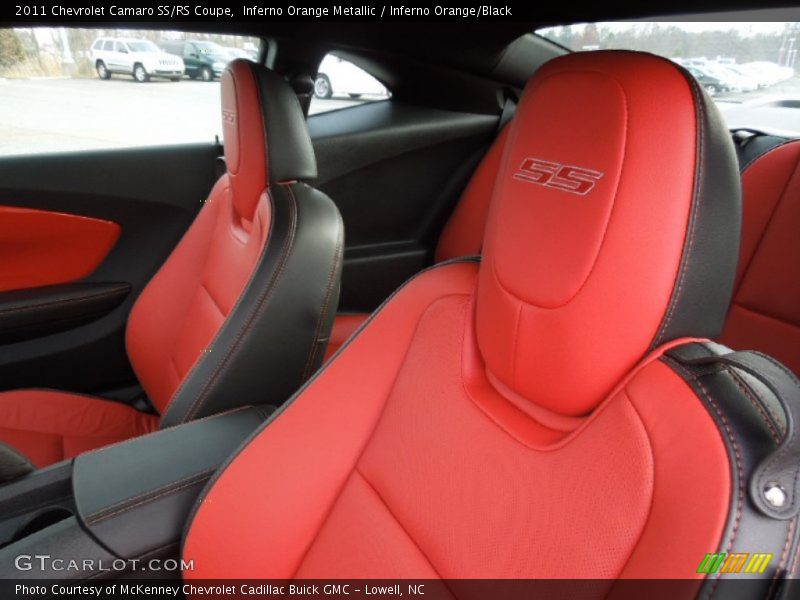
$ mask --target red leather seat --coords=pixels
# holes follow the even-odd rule
[[[706,351],[707,345],[687,341],[719,334],[735,275],[740,210],[738,173],[731,140],[715,108],[689,75],[667,60],[630,52],[597,52],[563,56],[542,67],[525,88],[494,190],[482,260],[455,261],[428,269],[399,290],[313,379],[222,468],[197,505],[184,541],[183,556],[194,563],[186,578],[593,578],[630,577],[700,579],[697,568],[705,553],[737,550],[760,534],[758,551],[775,553],[779,569],[791,565],[794,521],[772,521],[754,514],[741,487],[748,476],[750,447],[766,428],[754,410],[748,438],[735,438],[736,413],[724,413],[720,398],[737,391],[726,370],[700,375],[672,358],[678,344]],[[737,395],[737,411],[748,416],[746,399]]]
[[[438,263],[457,258],[479,254],[483,245],[484,230],[489,208],[491,193],[499,168],[509,129],[506,125],[500,132],[473,174],[440,236],[433,260]],[[330,336],[330,341],[325,353],[325,360],[328,360],[369,317],[369,313],[345,313],[336,316]]]
[[[237,406],[255,403],[281,404],[315,370],[321,360],[338,295],[343,235],[339,213],[329,198],[298,181],[316,176],[315,158],[298,100],[283,78],[246,60],[231,62],[221,80],[223,127],[227,173],[219,180],[189,230],[141,294],[132,310],[126,332],[126,350],[140,383],[160,416],[145,414],[123,404],[72,393],[42,390],[19,390],[0,393],[0,437],[40,467],[94,448]]]
[[[743,220],[740,256],[733,300],[721,338],[722,343],[735,348],[760,350],[779,359],[796,373],[800,373],[800,236],[797,231],[800,221],[800,141],[796,140],[776,146],[745,165],[742,174],[743,206]]]
[[[800,221],[800,139],[769,147],[762,155],[747,160],[742,169],[743,215],[741,248],[734,296],[720,341],[731,348],[759,350],[777,358],[796,373],[800,373],[800,278],[792,275],[800,273],[800,239],[797,234],[797,225]],[[507,126],[496,139],[470,181],[440,238],[435,258],[436,262],[480,253],[493,182],[497,173],[508,130]],[[350,337],[367,318],[367,314],[348,314],[336,316],[326,360]]]
[[[489,202],[496,179],[501,167],[501,161],[510,129],[507,124],[500,132],[479,164],[466,187],[439,238],[434,259],[438,263],[456,258],[480,254],[483,244],[484,231],[489,211]]]

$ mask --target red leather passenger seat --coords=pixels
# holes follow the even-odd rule
[[[223,127],[227,173],[218,181],[189,230],[135,302],[126,330],[126,348],[134,371],[158,415],[144,413],[124,404],[68,392],[45,390],[18,390],[0,393],[0,438],[40,467],[104,445],[242,405],[257,403],[281,404],[314,371],[321,360],[337,299],[343,238],[341,219],[331,199],[299,181],[316,176],[316,164],[305,120],[294,92],[281,77],[247,60],[230,62],[221,79]]]
[[[733,348],[760,350],[777,358],[796,373],[800,373],[800,141],[796,140],[776,146],[745,165],[742,172],[743,214],[741,249],[733,300],[720,341]]]
[[[800,373],[800,236],[797,231],[800,220],[800,140],[791,140],[770,149],[742,165],[743,219],[739,264],[733,300],[719,341],[733,349],[762,351],[778,359],[796,373]],[[498,170],[509,127],[505,127],[497,138],[473,175],[440,238],[435,257],[436,262],[480,253],[493,183]],[[367,318],[367,314],[348,314],[336,316],[326,359],[330,357]]]
[[[701,579],[696,567],[707,552],[739,550],[761,532],[759,551],[779,551],[793,540],[794,522],[753,518],[740,490],[746,446],[734,439],[735,455],[726,432],[712,406],[715,377],[735,391],[727,371],[698,376],[665,353],[691,339],[718,335],[734,281],[739,223],[739,183],[732,143],[718,114],[691,77],[669,61],[625,51],[567,55],[543,66],[525,88],[494,189],[482,261],[451,262],[428,269],[399,290],[353,339],[222,468],[196,507],[184,541],[184,558],[194,563],[186,578],[596,578],[629,577]],[[794,557],[789,551],[775,565],[783,569]]]

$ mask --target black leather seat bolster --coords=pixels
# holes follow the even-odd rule
[[[748,586],[741,586],[742,575],[737,573],[710,575],[698,597],[751,598],[758,587],[758,597],[780,597],[776,592],[794,563],[794,558],[800,550],[800,534],[794,520],[779,520],[766,517],[753,503],[748,488],[758,465],[775,452],[785,432],[781,406],[764,384],[744,371],[717,363],[696,364],[697,359],[729,353],[730,349],[715,343],[690,343],[671,349],[662,360],[689,384],[716,423],[727,449],[731,466],[731,496],[726,527],[719,548],[710,548],[707,552],[756,552],[772,554],[764,579],[753,579]]]
[[[278,406],[288,399],[321,364],[338,304],[344,239],[343,222],[333,201],[321,192],[303,183],[272,185],[269,194],[272,210],[270,240],[237,307],[211,347],[195,367],[195,371],[176,393],[162,419],[161,427],[167,427],[241,405],[268,404]]]

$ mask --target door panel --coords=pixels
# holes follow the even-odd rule
[[[371,311],[407,279],[431,263],[438,235],[473,171],[496,133],[497,116],[459,113],[400,105],[391,101],[382,101],[311,116],[309,125],[317,156],[319,176],[314,185],[329,195],[338,206],[344,219],[346,242],[340,312]]]
[[[116,72],[123,72],[127,69],[124,61],[125,55],[120,50],[120,46],[118,42],[114,42],[112,51],[107,53],[107,59],[111,69]]]
[[[116,53],[119,67],[122,72],[129,73],[133,71],[133,58],[129,48],[127,48],[122,42],[116,42]]]
[[[0,206],[0,264],[4,265],[0,272],[0,292],[64,283],[83,278],[93,272],[109,253],[119,237],[120,227],[114,222],[57,212],[27,209],[13,206]]]
[[[131,286],[126,283],[70,283],[0,293],[0,344],[38,338],[75,328],[80,325],[96,321],[108,314],[121,303],[129,295]]]
[[[118,224],[118,239],[105,258],[92,272],[77,281],[83,288],[71,284],[42,288],[38,293],[85,295],[97,301],[91,310],[55,315],[55,321],[67,320],[66,331],[44,327],[34,338],[0,343],[0,390],[34,386],[76,391],[97,392],[131,383],[134,379],[124,350],[124,328],[132,303],[171,251],[195,216],[207,196],[215,177],[215,162],[221,148],[213,144],[9,157],[0,157],[0,205],[23,209],[67,214]],[[100,294],[101,284],[108,287],[108,296]]]
[[[199,68],[200,64],[198,52],[193,43],[187,42],[184,47],[184,53],[183,58],[187,74],[194,77],[199,73]]]

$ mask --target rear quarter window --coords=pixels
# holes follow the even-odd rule
[[[331,53],[325,56],[318,68],[318,72],[314,84],[314,93],[310,108],[310,115],[348,108],[370,102],[387,100],[391,97],[391,93],[382,82],[360,67]]]
[[[536,30],[537,34],[574,51],[590,51],[606,49],[620,49],[644,51],[665,57],[684,67],[715,101],[731,129],[748,128],[788,137],[800,137],[800,83],[798,57],[800,46],[800,22],[688,21],[671,22],[604,22],[552,27]]]

